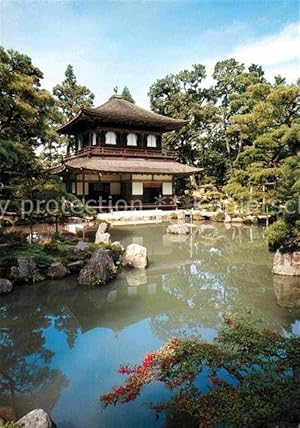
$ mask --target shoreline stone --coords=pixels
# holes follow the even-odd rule
[[[145,269],[148,265],[148,253],[147,248],[138,244],[131,244],[129,245],[128,245],[123,256],[122,263],[124,267],[128,266],[128,267],[140,269]]]
[[[33,256],[22,256],[17,259],[17,266],[12,266],[10,270],[9,279],[14,282],[28,282],[34,277],[37,272],[37,267]]]
[[[274,255],[273,264],[273,268],[272,272],[277,275],[294,276],[300,276],[300,251],[295,251],[291,253],[281,253],[278,249]]]
[[[17,421],[18,426],[20,426],[20,428],[55,428],[56,426],[52,421],[48,414],[42,409],[35,409],[30,412]]]
[[[115,277],[117,272],[117,268],[113,261],[112,254],[113,253],[109,250],[100,249],[95,252],[87,263],[80,271],[78,281],[80,285],[85,286],[98,286],[105,285],[107,282]]]
[[[47,278],[52,279],[62,279],[66,276],[67,276],[69,272],[67,268],[60,262],[54,262],[56,263],[52,263],[49,267],[46,274]]]
[[[190,225],[186,224],[187,223],[182,224],[178,223],[173,223],[175,224],[170,224],[167,228],[167,229],[166,233],[171,234],[186,235],[190,233]]]
[[[3,294],[9,294],[13,289],[13,285],[11,281],[7,279],[4,278],[0,278],[0,295]]]

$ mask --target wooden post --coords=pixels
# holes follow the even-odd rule
[[[77,174],[75,171],[75,193],[77,197]]]
[[[82,202],[85,203],[85,174],[83,174],[83,179],[82,183],[83,185],[83,189]]]

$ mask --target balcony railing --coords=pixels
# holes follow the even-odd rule
[[[128,157],[137,157],[152,158],[175,159],[176,157],[175,152],[163,150],[153,150],[125,148],[111,148],[96,146],[89,146],[84,148],[66,156],[65,159],[71,159],[76,157],[87,156],[105,156]]]

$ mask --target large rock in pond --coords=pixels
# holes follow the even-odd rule
[[[273,274],[292,276],[300,276],[300,251],[295,251],[291,253],[281,253],[278,249],[274,256],[273,263]]]
[[[55,262],[50,265],[47,271],[47,275],[46,273],[47,278],[52,279],[61,279],[65,277],[69,272],[67,268],[60,262]]]
[[[7,294],[11,292],[13,288],[13,285],[11,281],[7,279],[1,278],[0,279],[0,295],[3,294]]]
[[[18,426],[21,428],[53,428],[56,426],[55,425],[51,420],[48,414],[42,409],[36,409],[34,410],[33,410],[17,421]]]
[[[187,224],[182,224],[178,223],[176,224],[171,224],[167,227],[167,231],[166,232],[171,234],[186,235],[190,233],[190,226]]]
[[[147,267],[148,263],[148,259],[147,248],[138,244],[131,244],[129,245],[128,245],[123,256],[122,263],[123,266],[128,266],[134,268],[143,269]]]
[[[112,254],[110,250],[99,249],[93,254],[91,258],[87,263],[81,270],[79,276],[79,284],[85,286],[98,286],[106,284],[110,279],[114,278],[117,272],[117,269],[113,261]]]
[[[33,257],[31,256],[23,256],[25,257],[20,257],[18,258],[18,262],[19,278],[21,279],[28,280],[32,278],[36,272],[37,271],[37,267]]]
[[[33,256],[23,256],[18,258],[17,263],[18,261],[18,265],[16,266],[11,267],[10,279],[13,281],[24,281],[26,282],[32,280],[32,279],[35,275],[37,271],[37,267]]]

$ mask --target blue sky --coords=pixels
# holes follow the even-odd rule
[[[87,85],[96,94],[96,104],[102,104],[112,93],[112,89],[116,84],[121,90],[125,84],[129,87],[138,104],[147,107],[149,103],[147,97],[148,88],[156,79],[191,66],[195,63],[201,63],[207,66],[207,72],[210,77],[215,62],[232,56],[248,65],[253,62],[263,65],[269,78],[280,73],[292,81],[300,77],[299,62],[299,16],[300,0],[137,0],[113,0],[109,1],[77,0],[0,0],[0,43],[7,48],[14,48],[31,56],[35,65],[39,66],[44,73],[44,86],[49,89],[63,80],[66,67],[69,63],[73,65],[79,82]],[[206,86],[212,82],[209,76]]]

